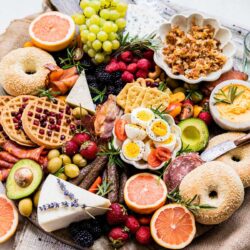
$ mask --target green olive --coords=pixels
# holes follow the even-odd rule
[[[72,113],[75,118],[80,119],[82,115],[83,116],[84,116],[88,114],[88,111],[86,109],[78,107],[77,107],[73,109]]]
[[[64,171],[66,175],[70,178],[74,178],[78,176],[80,172],[80,171],[77,165],[73,164],[67,164],[66,166],[65,164],[65,169]]]
[[[182,87],[177,87],[179,88],[175,88],[173,91],[173,93],[176,93],[181,92],[185,94],[186,94],[186,89]]]
[[[203,94],[199,91],[194,91],[194,93],[193,91],[190,97],[190,98],[194,103],[198,103],[198,102],[202,101],[203,97]]]
[[[172,79],[168,77],[166,81],[168,87],[172,88],[170,89],[174,89],[178,87],[179,87],[180,83],[178,80]]]
[[[53,159],[49,160],[47,168],[50,173],[54,173],[58,171],[61,168],[62,164],[63,163],[61,158],[57,157],[54,157],[56,158],[51,158]]]
[[[18,205],[18,207],[20,214],[26,217],[29,217],[31,215],[33,207],[32,200],[29,198],[25,198],[21,200],[20,201]]]
[[[64,154],[60,155],[59,158],[61,158],[63,163],[63,165],[70,164],[71,163],[71,159],[68,155]]]
[[[184,83],[184,88],[186,89],[193,90],[197,90],[199,88],[199,84],[192,84]]]
[[[48,160],[51,160],[52,158],[59,157],[60,153],[57,149],[53,149],[49,151],[48,156]]]
[[[33,203],[36,208],[38,205],[40,194],[41,190],[39,190],[34,194],[33,199]]]
[[[67,176],[63,173],[60,173],[56,176],[59,178],[66,181],[67,180]]]
[[[79,167],[85,167],[87,165],[87,161],[83,158],[81,154],[77,154],[73,156],[73,160],[72,158],[74,164],[75,164]]]

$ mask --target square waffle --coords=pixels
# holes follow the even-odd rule
[[[57,148],[63,145],[66,141],[70,140],[76,128],[73,117],[71,114],[71,108],[64,102],[58,100],[54,103],[46,98],[40,98],[27,105],[24,110],[22,118],[23,128],[25,132],[30,138],[34,143],[47,148]]]
[[[2,110],[3,110],[5,105],[8,101],[12,99],[12,97],[10,96],[0,96],[0,118],[1,116]],[[0,123],[0,145],[2,145],[6,140],[7,138],[8,140],[8,136],[3,129],[2,125],[1,124],[1,120]]]
[[[13,98],[5,104],[4,108],[2,111],[1,118],[1,122],[3,129],[10,139],[17,142],[18,144],[26,146],[35,146],[35,145],[29,138],[24,131],[21,119],[23,112],[24,108],[30,103],[38,98],[34,96],[26,95],[22,95]]]

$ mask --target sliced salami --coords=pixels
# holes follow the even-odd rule
[[[197,167],[201,165],[202,165],[203,162],[199,156],[198,153],[188,153],[178,157],[171,162],[165,171],[164,174],[163,178],[167,186],[168,192],[172,192],[175,188],[179,186],[183,178],[190,172]]]

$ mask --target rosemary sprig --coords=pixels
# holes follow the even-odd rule
[[[191,145],[188,144],[187,146],[183,148],[183,147],[177,152],[176,157],[182,155],[180,154],[192,152],[192,149],[188,147]]]
[[[105,178],[100,186],[99,184],[98,186],[98,190],[96,194],[104,197],[105,196],[110,192],[112,191],[111,184],[113,184],[109,182],[105,179],[107,178]]]
[[[180,189],[176,188],[174,190],[167,195],[168,199],[175,203],[177,203],[183,205],[192,212],[195,213],[200,209],[215,209],[216,207],[211,206],[207,204],[197,204],[193,202],[198,198],[198,195],[194,195],[194,197],[190,199],[187,200],[183,199],[179,192],[179,190]]]
[[[160,117],[161,119],[166,120],[165,116],[167,113],[167,112],[163,110],[162,112],[160,109],[162,105],[161,105],[156,108],[157,109],[151,108],[151,109],[155,115]]]
[[[125,166],[124,162],[121,160],[120,155],[120,148],[116,149],[115,148],[112,142],[109,142],[107,148],[102,148],[100,152],[99,151],[98,155],[104,155],[108,156],[109,160],[109,161],[110,164],[114,164],[122,168],[126,167]]]
[[[58,174],[64,173],[65,167],[64,166],[60,168],[54,175],[58,177],[60,175]]]
[[[232,104],[237,97],[241,95],[244,91],[239,91],[237,94],[238,87],[236,86],[231,85],[229,88],[227,95],[224,90],[220,89],[214,96],[215,104],[220,103]]]
[[[133,37],[128,33],[125,33],[119,34],[119,39],[120,45],[121,45],[119,49],[115,51],[113,55],[116,56],[117,56],[123,52],[128,50],[132,51],[139,56],[143,56],[141,54],[141,50],[146,49],[150,49],[155,51],[159,49],[161,47],[161,43],[157,36],[155,32],[152,33],[141,37],[140,37],[137,35]]]
[[[98,102],[102,103],[104,100],[106,93],[107,90],[106,87],[101,91],[96,88],[92,87],[90,87],[90,89],[91,93],[95,95],[95,98],[94,96],[93,100],[95,103]]]
[[[163,81],[162,80],[159,84],[158,89],[161,91],[165,91],[168,87],[167,88],[167,83]]]
[[[38,96],[41,97],[46,97],[51,101],[54,103],[58,102],[57,101],[57,98],[56,100],[55,96],[61,94],[61,93],[57,91],[53,91],[50,87],[50,89],[39,89],[38,92]]]
[[[82,56],[77,55],[80,53],[80,48],[73,47],[71,48],[67,48],[66,51],[66,56],[65,58],[59,57],[59,62],[62,68],[62,69],[66,69],[70,68],[74,66],[77,68],[78,73],[81,73],[82,70],[85,69],[85,65],[79,60],[80,57],[80,60]],[[83,51],[82,54],[83,56]]]

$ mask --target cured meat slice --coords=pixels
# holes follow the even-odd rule
[[[198,153],[188,153],[180,156],[174,159],[165,170],[163,178],[169,192],[173,191],[173,190],[179,186],[183,178],[190,172],[197,167],[203,164],[203,162],[199,156]]]

